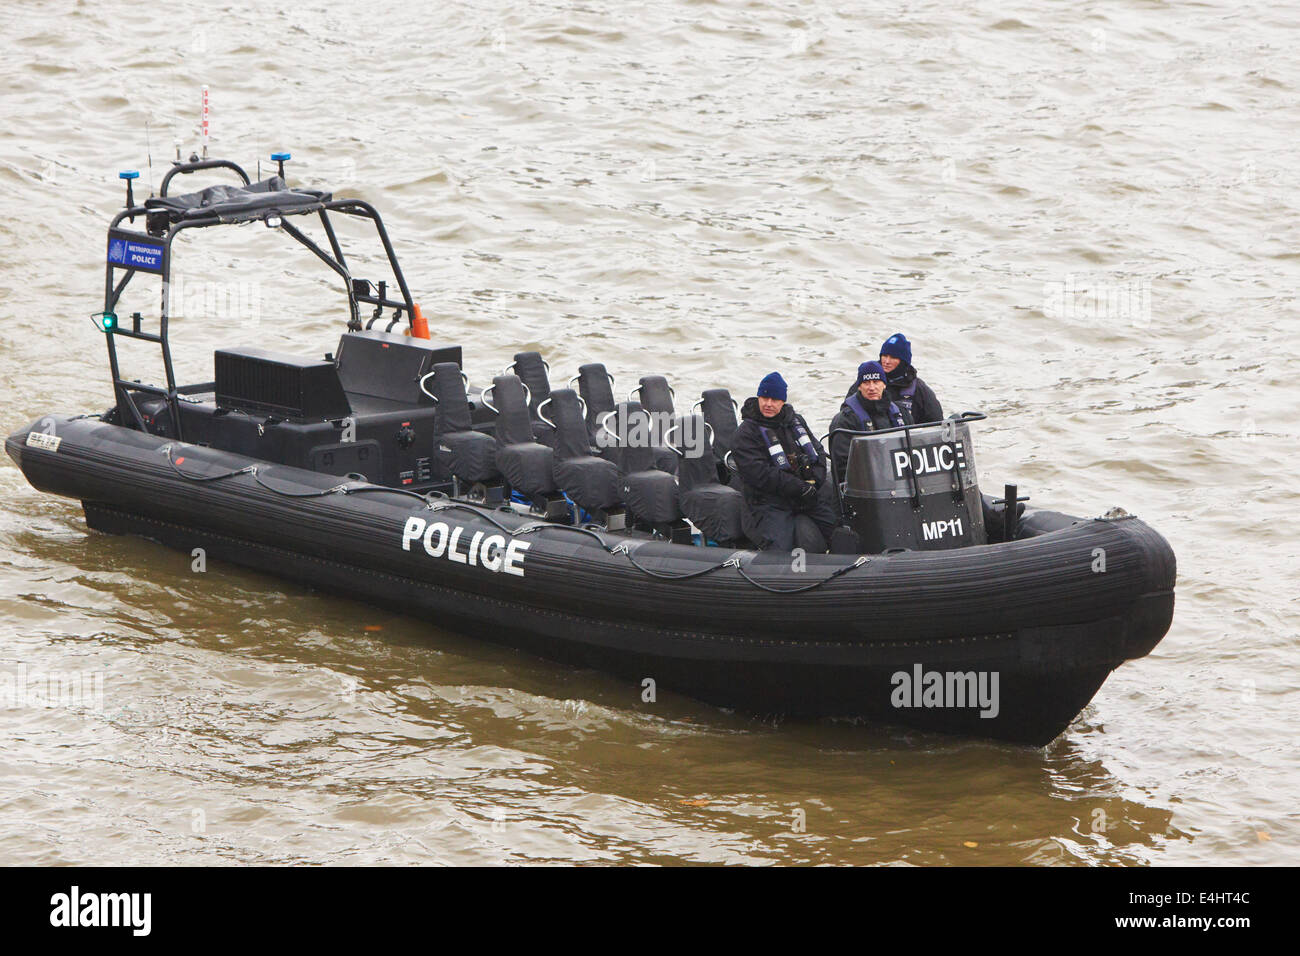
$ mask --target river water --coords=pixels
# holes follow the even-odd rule
[[[857,364],[900,329],[946,408],[988,411],[976,437],[986,491],[1014,479],[1036,504],[1087,516],[1121,505],[1167,535],[1180,560],[1173,629],[1150,657],[1121,667],[1068,731],[1042,751],[857,726],[762,723],[680,699],[641,703],[638,688],[447,633],[428,623],[222,565],[194,574],[189,555],[87,531],[78,503],[37,494],[7,460],[0,476],[0,863],[398,863],[633,862],[1011,864],[1237,864],[1298,862],[1296,437],[1300,420],[1296,142],[1300,139],[1296,14],[1266,3],[659,2],[219,5],[177,0],[162,15],[119,0],[0,7],[0,425],[5,434],[44,414],[103,410],[111,401],[101,335],[86,317],[101,307],[105,224],[123,200],[117,170],[138,167],[140,193],[157,187],[176,144],[195,150],[201,84],[212,90],[211,152],[252,166],[278,148],[293,151],[289,179],[368,199],[380,208],[436,338],[464,343],[470,381],[485,385],[517,349],[540,348],[561,380],[586,361],[604,361],[625,388],[650,371],[668,374],[680,398],[722,384],[743,398],[770,369],[783,370],[795,405],[819,426],[829,420]],[[207,379],[214,346],[249,343],[308,354],[333,350],[347,316],[337,289],[306,253],[257,225],[185,242],[175,262],[189,297],[171,332],[184,380]],[[38,690],[52,673],[84,677],[83,694],[45,707]]]

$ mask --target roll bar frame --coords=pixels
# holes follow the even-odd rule
[[[348,331],[361,330],[360,303],[376,306],[372,324],[386,307],[394,310],[389,329],[405,314],[409,324],[416,308],[380,213],[370,204],[360,199],[323,199],[319,202],[282,209],[271,205],[259,211],[256,217],[232,223],[215,214],[181,220],[164,210],[137,205],[120,210],[109,223],[109,236],[126,218],[133,222],[136,216],[145,216],[147,236],[160,240],[164,249],[160,271],[144,270],[162,280],[158,333],[143,332],[140,312],[134,313],[129,327],[116,322],[116,304],[138,269],[107,261],[103,313],[114,315],[113,327],[104,329],[118,415],[128,414],[136,428],[148,431],[134,396],[136,392],[165,396],[175,436],[183,440],[182,427],[168,330],[171,257],[173,242],[184,230],[261,221],[298,241],[344,281],[349,307]],[[331,221],[330,212],[372,221],[400,291],[400,300],[387,297],[385,281],[379,282],[379,294],[372,293],[370,281],[353,277]],[[118,335],[156,343],[161,347],[166,383],[166,388],[122,379],[115,340]],[[202,170],[225,169],[235,172],[246,186],[252,184],[245,170],[231,160],[214,159],[175,163],[163,178],[159,195],[166,198],[168,186],[176,175],[188,175]],[[317,214],[329,243],[328,251],[288,221],[287,216]],[[115,282],[115,270],[126,273]]]

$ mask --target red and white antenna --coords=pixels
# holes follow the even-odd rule
[[[205,161],[208,156],[209,130],[209,89],[207,85],[203,85],[201,97],[201,121],[200,125],[202,148],[202,157]]]

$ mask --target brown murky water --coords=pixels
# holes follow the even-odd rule
[[[1297,22],[1270,4],[1103,2],[1080,5],[899,3],[404,4],[383,15],[361,2],[295,7],[174,3],[166,20],[111,2],[8,3],[0,11],[0,425],[5,433],[44,413],[102,410],[110,401],[101,337],[86,317],[100,306],[105,223],[122,198],[116,170],[139,167],[143,191],[159,183],[176,138],[192,150],[200,83],[212,87],[212,152],[252,164],[278,147],[293,151],[290,178],[365,197],[380,207],[437,337],[465,343],[470,379],[485,383],[518,348],[539,347],[565,378],[583,361],[604,360],[621,382],[663,371],[683,396],[718,383],[746,395],[764,372],[781,367],[809,419],[828,420],[854,367],[896,329],[912,337],[918,366],[949,408],[990,412],[976,438],[986,487],[1015,479],[1041,505],[1086,515],[1121,504],[1167,534],[1181,562],[1174,628],[1153,655],[1119,670],[1070,730],[1042,752],[863,727],[763,724],[680,699],[641,704],[637,688],[442,632],[433,624],[218,565],[193,574],[188,554],[87,532],[77,503],[36,494],[9,463],[0,468],[0,692],[59,674],[85,677],[84,695],[50,708],[11,691],[0,703],[0,862],[369,862],[1294,863],[1298,860],[1296,437],[1300,420],[1297,219]],[[214,346],[249,342],[308,354],[332,349],[347,317],[323,270],[260,226],[186,243],[176,264],[193,297],[172,333],[186,379],[204,378]]]

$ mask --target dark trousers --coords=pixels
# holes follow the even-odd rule
[[[836,510],[833,499],[834,493],[827,480],[822,485],[817,496],[809,502],[797,502],[773,496],[746,495],[742,526],[747,537],[761,550],[791,551],[798,546],[814,552],[823,552],[828,548],[831,534],[837,522]],[[810,518],[820,534],[821,541],[796,540],[796,515],[805,515]]]

